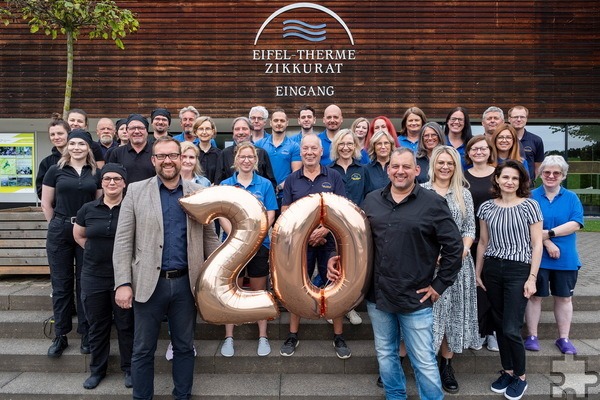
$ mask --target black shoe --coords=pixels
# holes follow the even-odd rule
[[[57,358],[61,356],[63,352],[68,346],[68,340],[66,336],[65,335],[61,335],[55,337],[51,346],[49,347],[47,355],[52,358]]]
[[[84,389],[92,389],[96,388],[105,376],[105,374],[92,374],[91,376],[87,378],[83,384]]]
[[[131,372],[129,371],[125,371],[124,374],[124,386],[127,388],[132,388],[133,386]]]
[[[383,388],[383,384],[381,379],[381,375],[380,377],[379,375],[376,383],[378,387]]]
[[[91,352],[89,342],[89,334],[87,333],[83,334],[82,334],[81,338],[80,353],[83,354],[90,354]]]
[[[454,394],[459,392],[459,386],[457,380],[455,379],[454,372],[452,365],[452,359],[447,359],[442,357],[440,360],[440,375],[442,383],[442,387],[446,392]]]

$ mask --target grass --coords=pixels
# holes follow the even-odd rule
[[[600,218],[585,218],[584,222],[585,226],[581,231],[584,232],[600,232]]]

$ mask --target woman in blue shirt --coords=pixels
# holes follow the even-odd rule
[[[242,188],[253,194],[265,207],[267,211],[268,224],[269,228],[274,223],[275,212],[278,208],[274,189],[270,181],[257,174],[258,166],[258,155],[255,146],[249,142],[244,142],[237,145],[234,161],[235,174],[221,182],[221,185],[228,185]],[[240,274],[240,277],[247,273],[250,283],[250,291],[266,290],[269,271],[268,261],[270,245],[270,240],[267,235],[256,255],[252,258]],[[259,329],[259,338],[257,352],[258,356],[267,356],[272,351],[267,337],[267,320],[261,320],[257,322]],[[233,324],[225,324],[225,339],[221,348],[221,354],[226,357],[234,356]],[[240,287],[242,286],[242,278],[237,281]]]
[[[541,263],[536,282],[537,293],[529,299],[526,311],[526,320],[529,333],[525,343],[526,349],[532,351],[540,351],[537,335],[537,330],[541,312],[542,297],[548,297],[551,293],[554,299],[554,313],[558,327],[559,338],[554,342],[561,352],[565,354],[577,354],[577,350],[569,339],[569,333],[573,311],[572,298],[581,262],[577,252],[575,232],[583,226],[583,207],[577,195],[561,186],[567,175],[568,165],[562,156],[553,155],[545,158],[540,167],[540,174],[543,185],[533,191],[532,196],[539,204],[544,218],[543,223],[543,251]]]

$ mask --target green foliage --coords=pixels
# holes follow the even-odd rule
[[[31,33],[41,32],[54,38],[63,35],[71,34],[75,41],[83,31],[89,32],[89,38],[100,38],[114,41],[117,47],[124,49],[122,40],[127,34],[137,31],[139,24],[131,10],[119,8],[113,0],[90,1],[86,0],[6,0],[6,7],[0,7],[0,19],[7,25],[11,20],[20,18],[28,23]]]
[[[580,231],[585,232],[600,232],[600,218],[585,218],[584,223],[584,228]]]

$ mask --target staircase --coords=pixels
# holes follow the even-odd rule
[[[344,334],[353,356],[346,360],[337,359],[332,344],[332,326],[324,321],[303,320],[299,332],[300,344],[292,358],[279,356],[279,349],[288,332],[289,314],[283,312],[280,318],[269,323],[269,336],[273,352],[267,357],[256,356],[257,330],[256,325],[244,325],[235,328],[235,356],[231,358],[222,357],[219,350],[225,328],[199,322],[196,331],[196,373],[193,391],[195,399],[340,399],[384,400],[383,390],[375,385],[378,372],[369,319],[363,307],[358,307],[363,320],[363,325],[353,326],[346,321]],[[60,359],[50,359],[45,355],[52,341],[44,336],[43,321],[51,315],[50,283],[48,277],[14,277],[0,277],[0,399],[131,399],[131,389],[125,389],[119,366],[116,340],[111,344],[112,351],[109,374],[95,390],[84,390],[81,383],[88,377],[89,356],[79,354],[79,335],[69,335],[69,346]],[[556,331],[550,298],[544,302],[539,334],[542,351],[527,353],[528,388],[525,399],[578,398],[600,399],[598,372],[600,368],[600,293],[598,283],[600,268],[595,252],[590,248],[582,256],[589,259],[582,270],[574,299],[574,315],[571,337],[580,354],[574,357],[563,356],[554,345]],[[504,398],[489,391],[489,385],[497,376],[496,372],[501,368],[498,353],[489,351],[485,348],[479,351],[468,350],[455,356],[454,366],[460,386],[459,394],[445,396],[449,399],[477,399]],[[156,356],[155,399],[172,399],[171,365],[164,356],[168,341],[167,327],[164,323]],[[418,399],[412,373],[408,367],[408,388],[411,399]],[[600,233],[595,235],[589,246],[597,246]]]

